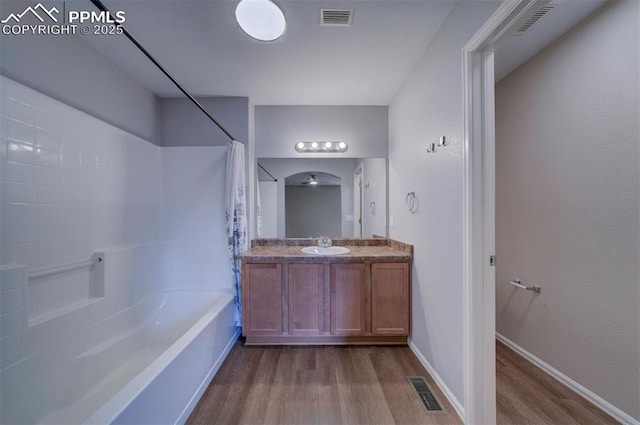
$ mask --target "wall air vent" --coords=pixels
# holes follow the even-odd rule
[[[351,26],[353,18],[353,10],[324,9],[320,9],[320,26]]]
[[[524,35],[532,26],[538,22],[552,10],[554,9],[555,5],[549,4],[538,10],[532,15],[525,20],[520,25],[516,25],[516,29],[513,35]]]

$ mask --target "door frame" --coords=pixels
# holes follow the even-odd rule
[[[495,321],[495,145],[494,52],[511,33],[515,26],[547,4],[550,0],[505,0],[491,17],[463,48],[464,144],[464,201],[463,205],[464,223],[463,244],[464,248],[463,273],[464,301],[464,423],[469,424],[496,424]]]
[[[362,221],[363,215],[362,207],[363,201],[363,190],[362,186],[363,182],[362,176],[363,172],[363,167],[361,163],[354,171],[353,178],[353,200],[354,204],[353,227],[354,238],[361,238],[363,229]]]

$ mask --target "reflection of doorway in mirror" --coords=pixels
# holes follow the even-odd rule
[[[353,178],[354,186],[353,196],[354,202],[354,217],[353,221],[354,225],[354,238],[362,238],[362,200],[363,196],[362,191],[362,168],[360,165],[354,172],[354,180]]]
[[[306,171],[285,177],[284,203],[285,207],[285,237],[292,238],[302,238],[326,236],[331,237],[340,237],[342,233],[341,212],[342,208],[341,201],[342,194],[341,185],[341,178],[335,175],[318,171]]]

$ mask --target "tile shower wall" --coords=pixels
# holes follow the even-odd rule
[[[28,343],[44,338],[46,333],[31,321],[65,305],[76,303],[91,296],[87,271],[69,274],[63,286],[44,279],[36,284],[15,284],[19,275],[24,277],[25,266],[31,269],[86,260],[96,251],[160,240],[162,195],[161,168],[161,149],[143,140],[0,75],[0,265],[2,269],[0,291],[2,307],[0,318],[2,330],[0,345],[1,369],[26,350]]]

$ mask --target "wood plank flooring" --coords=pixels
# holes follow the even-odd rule
[[[322,346],[256,347],[242,346],[239,341],[234,347],[191,415],[186,424],[290,424],[294,425],[319,424],[361,424],[366,425],[389,424],[461,424],[456,413],[409,348],[405,346]],[[444,412],[427,412],[408,382],[406,376],[424,376],[444,409]]]
[[[186,424],[271,424],[275,425],[346,424],[387,424],[461,424],[454,410],[408,347],[376,346],[248,347],[239,340],[234,347],[188,420]],[[501,343],[497,343],[497,397],[498,425],[617,424],[614,420]],[[427,412],[406,380],[409,375],[425,376],[445,412]]]
[[[589,402],[560,383],[543,371],[500,342],[496,344],[496,369],[497,423],[503,425],[511,424],[570,425],[586,425],[617,424],[617,422]]]

